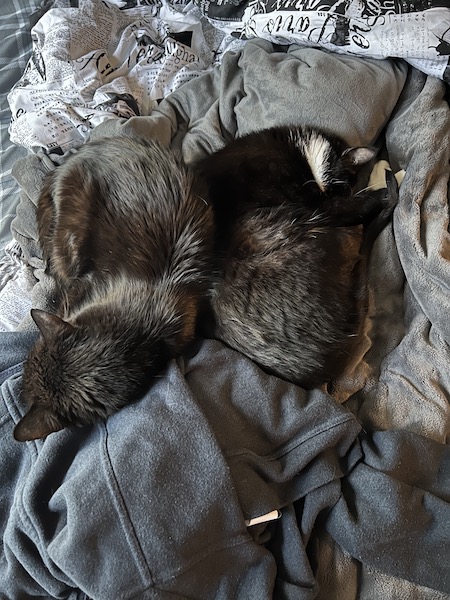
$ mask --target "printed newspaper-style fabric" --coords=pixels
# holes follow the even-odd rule
[[[170,4],[158,0],[148,1],[56,0],[54,5],[32,29],[33,53],[21,80],[14,86],[8,97],[13,119],[10,128],[11,141],[33,151],[62,154],[71,148],[79,146],[89,138],[90,131],[101,122],[109,118],[149,114],[165,96],[185,82],[193,79],[219,61],[224,34],[210,25],[195,5],[175,1]]]
[[[450,84],[450,0],[195,0],[204,14],[222,30],[241,39],[262,38],[278,44],[299,43],[305,45],[325,48],[331,51],[373,58],[383,58],[392,57],[401,58],[425,73],[436,76]]]
[[[7,97],[8,92],[21,77],[29,59],[32,45],[30,31],[31,26],[45,10],[45,5],[49,3],[41,0],[2,0],[0,12],[0,34],[1,38],[0,51],[0,252],[11,239],[10,225],[15,213],[15,208],[18,198],[18,190],[17,183],[11,175],[11,170],[17,159],[26,155],[23,149],[18,149],[10,140],[8,130],[11,118]]]

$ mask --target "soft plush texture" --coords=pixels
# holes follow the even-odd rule
[[[445,591],[450,591],[447,561],[450,517],[449,492],[449,452],[443,445],[406,432],[385,432],[357,437],[361,427],[352,414],[319,390],[307,395],[299,388],[262,373],[253,363],[217,342],[205,342],[192,358],[172,363],[143,400],[126,408],[98,426],[81,429],[68,429],[37,442],[20,444],[12,440],[11,427],[25,409],[19,400],[20,366],[32,335],[20,332],[4,334],[5,348],[2,375],[2,459],[6,457],[2,490],[4,552],[0,562],[2,590],[11,600],[23,594],[78,598],[171,598],[171,594],[205,599],[254,598],[314,598],[318,591],[305,548],[320,517],[333,537],[353,556],[386,572]],[[246,530],[244,519],[262,515],[279,507],[283,516],[273,525],[262,524]],[[410,460],[417,457],[410,469],[399,471],[397,463]]]
[[[387,155],[393,170],[406,170],[392,224],[377,239],[370,265],[370,309],[363,343],[354,371],[340,382],[335,399],[318,389],[310,393],[265,374],[248,360],[215,341],[206,341],[188,358],[173,363],[140,402],[128,407],[96,427],[54,433],[43,442],[20,444],[12,440],[12,428],[25,410],[19,395],[21,365],[34,334],[29,320],[23,321],[22,332],[3,334],[2,441],[4,528],[0,576],[6,597],[17,598],[23,593],[59,598],[239,598],[369,599],[382,597],[443,600],[450,593],[449,546],[450,534],[449,452],[445,442],[449,428],[448,334],[447,187],[449,176],[449,111],[442,82],[392,61],[366,61],[293,46],[281,53],[265,42],[249,42],[242,51],[224,56],[222,67],[185,85],[163,101],[150,117],[105,122],[94,134],[152,135],[181,149],[190,162],[245,131],[272,124],[295,122],[326,127],[342,135],[352,144],[373,143],[384,129]],[[52,282],[43,274],[33,212],[43,173],[54,166],[48,158],[31,157],[17,164],[15,174],[24,191],[13,231],[39,278],[33,296],[34,306],[51,307]],[[281,519],[246,530],[244,520],[280,508]],[[333,77],[341,83],[335,94],[329,84]]]

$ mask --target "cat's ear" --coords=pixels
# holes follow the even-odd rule
[[[74,330],[73,326],[55,314],[52,314],[40,309],[31,309],[31,315],[35,323],[38,327],[45,341],[48,341],[54,338],[55,333],[63,334],[64,333],[68,334]]]
[[[13,433],[14,437],[17,441],[27,441],[44,438],[51,433],[58,431],[64,428],[64,424],[47,408],[34,404],[19,422],[16,426]]]
[[[375,148],[369,147],[352,147],[347,149],[342,153],[342,157],[347,166],[355,168],[355,169],[366,164],[375,158],[377,152]]]

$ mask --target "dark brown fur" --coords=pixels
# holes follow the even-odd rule
[[[191,173],[178,157],[155,142],[122,137],[87,143],[49,177],[40,196],[37,214],[40,240],[50,273],[58,283],[60,300],[55,314],[33,310],[32,315],[41,333],[24,366],[23,392],[30,409],[15,428],[14,436],[21,441],[43,437],[68,425],[85,425],[107,416],[140,396],[155,375],[162,370],[170,358],[182,352],[194,336],[199,307],[210,285],[211,259],[212,213]]]
[[[207,182],[217,217],[217,249],[222,258],[221,273],[212,297],[216,336],[232,347],[242,352],[271,372],[308,388],[332,381],[343,373],[350,358],[364,317],[366,282],[364,262],[373,239],[389,218],[396,201],[396,187],[391,178],[388,191],[353,193],[357,170],[374,158],[375,152],[369,148],[350,148],[340,139],[309,128],[292,127],[263,130],[238,139],[196,166]]]

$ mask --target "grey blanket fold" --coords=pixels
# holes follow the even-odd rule
[[[362,439],[362,450],[364,458],[342,482],[342,496],[327,518],[325,527],[335,540],[352,555],[384,572],[450,593],[450,575],[448,565],[450,522],[445,515],[449,509],[450,497],[450,453],[446,447],[431,440],[401,431],[376,432]]]
[[[406,170],[393,223],[377,239],[370,263],[370,309],[365,331],[365,345],[352,373],[341,381],[334,400],[318,390],[309,395],[259,371],[251,363],[215,342],[205,342],[198,354],[186,362],[182,378],[172,365],[165,400],[176,403],[186,384],[195,403],[207,397],[213,399],[200,405],[206,428],[198,433],[212,439],[235,491],[235,500],[245,519],[281,507],[283,515],[279,521],[253,529],[252,552],[221,555],[242,579],[242,592],[230,571],[212,571],[224,581],[223,591],[212,592],[206,576],[203,590],[194,586],[198,572],[178,578],[164,590],[196,598],[262,598],[261,588],[276,598],[330,598],[331,591],[344,600],[380,598],[380,580],[390,593],[384,597],[440,600],[450,593],[449,546],[450,501],[444,469],[448,469],[448,450],[444,445],[449,427],[449,323],[448,208],[450,121],[442,82],[392,61],[368,61],[295,46],[278,53],[266,41],[248,42],[240,52],[226,54],[220,67],[185,85],[166,98],[149,117],[107,121],[92,132],[94,136],[126,134],[156,137],[181,149],[187,162],[194,161],[247,131],[279,124],[299,123],[328,128],[355,145],[385,143],[392,168]],[[12,228],[39,280],[34,291],[34,304],[40,307],[51,307],[52,283],[42,270],[33,209],[44,171],[52,167],[31,156],[17,165],[14,174],[23,188],[22,202]],[[51,559],[64,575],[59,578],[101,599],[108,591],[97,589],[93,573],[69,572],[76,554],[69,521],[63,538],[49,538],[39,551],[45,565],[51,547]],[[112,451],[121,456],[121,471],[129,460],[141,460],[135,439],[114,438],[131,414],[143,440],[146,436],[138,406],[125,409],[108,422],[105,430],[114,431]],[[176,449],[193,475],[183,478],[184,492],[195,495],[194,485],[206,485],[188,449],[169,436],[158,450],[158,459]],[[153,493],[160,491],[158,511],[172,511],[173,495],[164,496],[176,483],[156,478]],[[73,433],[51,435],[40,451],[48,458],[47,447],[73,443]],[[144,540],[148,524],[139,512],[139,534]],[[321,522],[340,548],[316,527]],[[147,453],[148,467],[153,474],[153,453]],[[94,527],[94,535],[100,544],[104,532]],[[22,556],[17,546],[11,551],[19,564]],[[309,562],[314,546],[317,550],[315,567]],[[254,558],[257,569],[242,573]],[[161,381],[145,402],[161,391]],[[71,472],[61,477],[74,486]],[[194,424],[186,402],[186,421]],[[265,390],[262,408],[257,390]],[[295,444],[299,430],[304,441]],[[143,499],[129,499],[133,507]],[[62,514],[65,501],[58,495]],[[361,423],[366,433],[358,438]],[[81,470],[83,457],[75,459]],[[193,527],[193,537],[202,529]]]
[[[147,132],[153,125],[159,133],[162,121],[168,118],[175,144],[181,144],[186,162],[190,162],[218,149],[236,136],[258,129],[282,124],[301,123],[328,129],[343,136],[350,145],[365,145],[374,143],[388,120],[396,104],[405,81],[407,69],[404,64],[391,61],[361,60],[357,58],[333,55],[320,50],[290,46],[286,52],[273,52],[273,45],[260,39],[244,46],[243,51],[226,53],[220,66],[197,80],[186,84],[162,101],[148,119],[131,119],[130,127],[147,120]],[[117,121],[107,121],[97,129],[104,134],[116,131]]]
[[[448,560],[450,511],[448,487],[448,449],[443,445],[407,432],[383,432],[358,439],[360,425],[351,413],[318,390],[307,395],[302,389],[267,375],[246,358],[214,341],[205,341],[192,357],[172,362],[143,399],[93,427],[65,430],[36,443],[16,444],[10,432],[25,408],[19,397],[20,368],[31,334],[17,333],[4,334],[5,351],[0,369],[1,415],[4,431],[0,448],[5,483],[0,492],[5,517],[1,520],[4,554],[0,561],[0,590],[11,600],[29,596],[85,598],[180,598],[259,600],[266,598],[309,599],[317,597],[318,589],[310,559],[317,526],[321,521],[345,548],[367,563],[442,591],[450,591]],[[246,528],[244,519],[257,517],[275,509],[282,511],[280,520]],[[398,467],[424,451],[427,455],[405,470]]]

